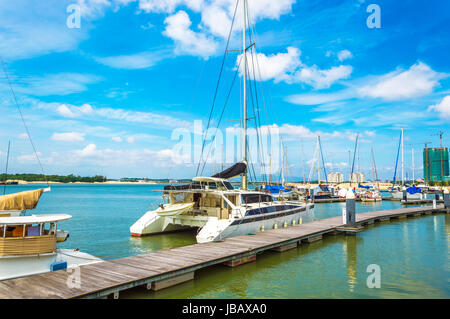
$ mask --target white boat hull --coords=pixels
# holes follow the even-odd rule
[[[102,260],[89,254],[69,249],[57,249],[55,253],[50,253],[37,255],[19,256],[4,256],[0,257],[0,280],[5,280],[20,277],[44,273],[50,272],[52,268],[50,268],[53,263],[66,261],[68,269],[75,268],[79,266],[84,265],[101,262]]]
[[[411,194],[407,192],[407,200],[414,199],[423,199],[423,195],[424,194],[420,193]],[[399,191],[395,191],[391,193],[393,198],[402,200],[403,198],[403,192]]]
[[[218,220],[214,221],[212,220],[203,227],[196,237],[198,243],[202,243],[251,233],[255,233],[261,231],[263,226],[265,230],[272,229],[276,227],[281,228],[285,225],[292,225],[294,220],[296,224],[311,222],[314,218],[314,204],[308,204],[299,212],[282,216],[271,218],[275,213],[261,215],[249,216],[242,219],[232,220]]]
[[[306,204],[299,212],[277,217],[281,213],[273,213],[250,216],[239,219],[223,219],[219,220],[217,217],[207,216],[192,216],[188,215],[170,216],[160,216],[154,211],[150,211],[143,215],[130,229],[132,236],[139,237],[147,235],[151,235],[197,227],[201,228],[196,238],[198,243],[213,241],[218,239],[236,236],[261,231],[261,228],[270,229],[274,228],[275,223],[279,227],[283,227],[284,223],[292,225],[294,220],[297,224],[312,221],[314,217],[314,204]]]

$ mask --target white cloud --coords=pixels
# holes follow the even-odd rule
[[[298,48],[292,47],[287,47],[287,53],[278,53],[267,56],[261,53],[257,53],[257,60],[253,62],[253,56],[248,55],[248,66],[250,74],[253,74],[253,67],[257,68],[255,75],[263,81],[272,79],[276,82],[283,81],[287,83],[305,83],[310,85],[317,89],[327,88],[339,80],[348,78],[352,72],[352,67],[347,65],[342,65],[323,70],[319,69],[316,65],[308,66],[302,63],[300,59],[301,52]],[[243,65],[241,61],[240,66],[240,72],[242,75]],[[239,55],[236,62],[237,65],[241,59],[241,55]]]
[[[87,85],[96,83],[102,80],[102,78],[96,75],[75,73],[59,73],[55,74],[48,74],[41,76],[24,77],[15,79],[15,91],[35,96],[62,95],[65,95],[82,92],[87,90]]]
[[[329,103],[333,102],[337,102],[348,99],[353,97],[353,93],[348,91],[339,91],[341,92],[331,93],[303,94],[291,95],[286,97],[286,101],[294,104],[303,105],[317,105]]]
[[[190,27],[192,23],[187,13],[181,10],[175,14],[168,17],[164,20],[166,27],[163,33],[166,36],[174,40],[176,45],[176,50],[174,51],[178,54],[189,54],[199,56],[206,58],[215,53],[217,49],[217,44],[212,37],[205,35],[207,34],[192,31]]]
[[[122,109],[102,108],[95,108],[95,114],[102,117],[109,119],[131,122],[135,123],[152,124],[156,125],[161,128],[168,127],[185,127],[191,124],[184,120],[175,118],[167,115],[163,115],[155,113],[149,112],[130,111]]]
[[[104,57],[100,57],[96,58],[96,61],[107,66],[120,69],[139,69],[148,68],[154,66],[158,62],[164,58],[169,56],[169,52],[162,51],[158,52],[152,51],[154,52],[144,52],[135,54],[127,55],[116,56]]]
[[[128,166],[148,163],[148,159],[152,158],[152,165],[159,167],[164,167],[172,165],[176,160],[176,154],[172,149],[152,150],[147,149],[131,150],[125,150],[101,149],[97,148],[96,144],[90,144],[83,148],[84,149],[70,151],[71,156],[68,156],[71,165],[83,163],[88,163],[92,165],[109,166],[121,166],[125,165]]]
[[[288,81],[292,77],[292,73],[301,65],[300,56],[301,53],[299,49],[294,47],[288,47],[286,53],[278,53],[267,56],[259,52],[253,62],[254,57],[249,55],[248,58],[248,65],[250,74],[253,74],[253,64],[256,68],[255,73],[257,77],[264,81],[272,79],[276,82],[283,81]],[[243,72],[243,64],[241,61],[240,70],[241,76]],[[241,55],[239,55],[237,59],[237,65],[241,59]]]
[[[339,80],[348,78],[351,74],[353,70],[352,66],[345,65],[341,65],[337,67],[332,67],[327,70],[320,70],[315,64],[311,67],[304,67],[294,74],[292,79],[290,79],[290,82],[303,82],[309,84],[317,89],[327,88]]]
[[[343,50],[339,52],[338,53],[338,58],[341,62],[347,59],[349,59],[353,57],[352,53],[348,50]]]
[[[414,98],[426,95],[432,92],[434,88],[439,85],[439,80],[447,76],[446,75],[435,72],[427,65],[421,62],[418,62],[405,71],[399,70],[395,71],[383,76],[378,77],[370,84],[359,89],[358,92],[362,97],[380,98],[387,100],[398,100]]]
[[[230,31],[231,23],[231,19],[229,14],[224,9],[214,5],[212,5],[205,8],[202,12],[202,24],[206,26],[209,31],[213,34],[226,38]]]
[[[122,142],[122,138],[117,136],[113,136],[111,139],[113,140],[111,141],[118,142]]]
[[[40,109],[49,109],[66,118],[81,118],[85,116],[89,116],[93,119],[99,120],[103,119],[114,120],[122,122],[138,123],[155,125],[159,128],[186,127],[190,125],[190,122],[169,115],[150,112],[144,112],[121,109],[115,109],[107,107],[101,108],[94,107],[89,104],[85,104],[78,106],[67,104],[35,102]],[[107,130],[109,132],[108,128],[96,126],[97,127],[92,127],[92,131],[87,133],[91,135]],[[138,134],[134,136],[146,138],[150,136],[146,134]],[[108,132],[107,132],[110,139],[113,135]],[[57,125],[61,125],[64,123],[60,123]],[[84,129],[88,129],[88,127],[84,127]]]
[[[127,140],[128,143],[134,143],[135,142],[135,138],[133,137],[128,137]]]
[[[36,162],[37,160],[36,155],[37,154],[40,157],[42,156],[42,153],[40,152],[38,152],[36,154],[29,154],[21,155],[17,157],[18,161],[23,163],[24,162]]]
[[[144,11],[148,13],[152,12],[155,13],[173,13],[175,9],[179,6],[184,5],[191,9],[198,12],[203,5],[204,1],[202,0],[167,0],[163,1],[159,0],[139,0],[139,8]]]
[[[431,110],[433,110],[439,113],[439,116],[443,119],[445,119],[450,120],[450,95],[448,95],[444,97],[440,103],[433,105],[432,105],[428,108],[429,112]]]
[[[51,137],[51,139],[56,141],[71,142],[80,142],[84,141],[84,133],[72,132],[67,132],[63,133],[54,133]]]
[[[92,20],[102,17],[106,9],[113,4],[117,7],[128,4],[131,0],[79,0],[65,1],[57,0],[41,1],[15,0],[13,1],[0,1],[0,18],[2,30],[0,33],[0,56],[7,61],[22,59],[48,54],[55,52],[64,52],[75,49],[80,42],[88,38],[88,33],[93,28]],[[77,29],[71,29],[66,26],[66,20],[70,13],[67,12],[67,6],[72,3],[80,5],[82,17],[81,22],[81,28]]]
[[[19,139],[28,139],[28,135],[26,133],[22,133],[18,135]]]
[[[97,148],[95,144],[88,144],[86,147],[81,150],[78,150],[74,151],[75,155],[76,155],[80,157],[89,157],[98,155],[98,153]]]
[[[61,105],[57,107],[56,111],[61,115],[65,117],[73,118],[82,116],[83,115],[88,115],[93,113],[93,109],[91,105],[87,104],[83,104],[82,106],[78,107],[73,105],[65,104],[61,104]]]

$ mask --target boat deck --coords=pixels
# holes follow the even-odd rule
[[[428,214],[446,212],[442,204],[435,209],[428,207],[413,207],[363,213],[356,214],[356,227],[345,227],[341,216],[318,220],[309,223],[229,238],[222,241],[197,244],[171,249],[166,249],[135,256],[83,266],[79,267],[79,284],[72,280],[77,278],[76,271],[71,272],[63,270],[20,278],[0,281],[0,298],[98,298],[112,296],[118,299],[120,291],[143,285],[148,289],[157,290],[193,279],[196,270],[218,264],[225,264],[229,266],[235,266],[255,260],[258,254],[268,250],[282,251],[293,248],[302,243],[309,243],[321,239],[323,235],[345,232],[350,233],[374,222],[385,221],[395,218],[413,217]]]

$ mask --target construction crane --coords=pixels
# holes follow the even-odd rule
[[[443,142],[442,144],[443,137],[442,139],[444,132],[440,131],[436,134],[432,134],[431,136],[439,136],[440,138],[440,148],[444,147],[443,146]]]

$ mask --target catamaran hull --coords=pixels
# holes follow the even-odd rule
[[[196,218],[189,216],[182,215],[172,216],[163,216],[159,214],[155,211],[149,211],[141,217],[137,222],[130,227],[130,232],[132,237],[141,237],[151,235],[155,235],[168,232],[172,232],[186,230],[193,227],[200,227],[204,225],[207,221],[203,221],[198,223],[182,222],[186,219]]]
[[[304,206],[296,209],[291,212],[281,212],[251,216],[239,219],[231,220],[210,221],[201,230],[196,237],[198,243],[203,243],[246,234],[260,232],[264,226],[265,230],[276,228],[280,228],[285,225],[292,225],[295,220],[296,224],[309,222],[314,219],[314,204],[308,204]]]
[[[51,271],[51,265],[57,262],[67,262],[67,268],[72,269],[84,265],[101,262],[102,260],[89,254],[69,249],[57,249],[57,251],[53,253],[42,254],[38,255],[12,256],[4,256],[0,257],[0,280],[4,280],[49,272]]]
[[[250,216],[233,220],[229,219],[223,219],[219,220],[218,217],[181,215],[172,217],[159,216],[156,212],[150,211],[143,215],[134,225],[130,227],[130,232],[133,237],[139,237],[189,229],[195,227],[201,229],[196,237],[198,243],[208,242],[223,238],[237,236],[249,233],[260,232],[263,226],[265,230],[274,228],[275,224],[279,227],[283,227],[283,224],[292,225],[294,220],[296,224],[309,222],[313,220],[314,216],[314,204],[308,204],[291,211],[273,213]]]

